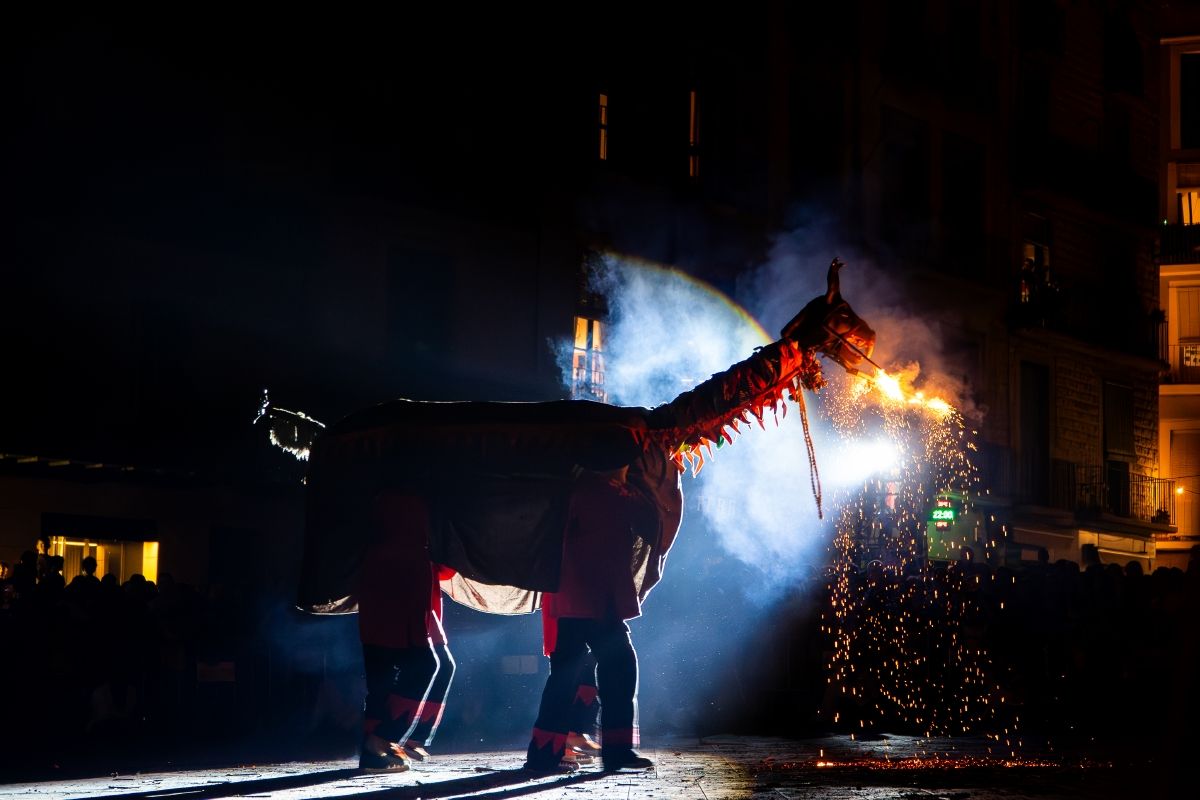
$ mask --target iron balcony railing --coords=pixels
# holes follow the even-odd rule
[[[586,399],[607,402],[608,398],[604,385],[604,372],[597,369],[589,369],[585,367],[576,367],[573,371],[573,377],[572,398],[577,399]]]
[[[1060,459],[1040,460],[1025,454],[1021,457],[1010,448],[986,444],[980,448],[979,468],[985,484],[993,495],[1011,497],[1018,503],[1043,506],[1076,512],[1107,513],[1121,517],[1159,524],[1177,525],[1177,484],[1175,480],[1132,475],[1115,464],[1110,467],[1083,465]],[[1200,498],[1200,489],[1196,488],[1195,497]],[[1200,487],[1200,479],[1193,482]]]
[[[1200,263],[1200,225],[1164,225],[1159,230],[1158,263],[1163,264],[1175,264]]]
[[[1112,466],[1093,466],[1075,465],[1076,474],[1074,500],[1071,510],[1109,513],[1119,517],[1164,524],[1174,524],[1175,514],[1175,481],[1130,474],[1126,468],[1119,469]]]
[[[1176,525],[1176,481],[1169,479],[1159,479],[1137,476],[1130,478],[1131,511],[1134,518],[1167,525]]]
[[[1054,458],[1047,464],[1035,465],[1027,458],[1018,461],[1018,501],[1076,512],[1111,514],[1118,517],[1152,523],[1174,525],[1176,516],[1175,481],[1128,474],[1127,470],[1116,465],[1104,466],[1082,465]]]
[[[1169,365],[1169,370],[1166,377],[1167,382],[1174,384],[1200,384],[1200,343],[1185,343],[1166,346],[1162,357]]]

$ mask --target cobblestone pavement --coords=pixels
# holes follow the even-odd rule
[[[1157,797],[1162,780],[1146,768],[1025,753],[1014,761],[994,752],[984,740],[935,740],[891,736],[861,742],[842,736],[799,741],[738,737],[714,737],[663,742],[641,750],[656,761],[656,768],[645,772],[604,774],[594,765],[575,775],[531,779],[519,770],[524,754],[516,751],[440,755],[406,773],[382,775],[360,773],[352,760],[239,766],[217,769],[124,775],[65,781],[23,783],[0,787],[0,798],[75,800],[98,798],[129,800],[197,800],[222,797],[246,797],[291,800],[301,798],[360,798],[364,800],[408,800],[416,798],[568,798],[572,800],[617,800],[752,798],[756,800],[922,800],[929,798],[956,800],[1092,798]]]

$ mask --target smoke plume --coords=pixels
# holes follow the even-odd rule
[[[963,384],[946,365],[939,323],[913,316],[903,288],[889,273],[819,229],[808,228],[777,237],[765,263],[739,277],[735,302],[681,272],[610,254],[594,288],[609,298],[610,317],[607,331],[605,388],[614,404],[654,407],[750,355],[755,347],[769,342],[789,319],[813,297],[825,293],[828,265],[835,255],[848,263],[841,273],[841,293],[879,335],[875,360],[909,384],[936,394],[963,408]],[[808,462],[795,406],[776,426],[768,414],[766,431],[753,427],[719,450],[695,479],[684,478],[691,513],[684,523],[685,535],[709,536],[725,551],[760,571],[768,585],[783,586],[808,575],[813,564],[824,560],[829,528],[818,518],[809,487]],[[827,508],[840,490],[854,488],[893,465],[896,455],[890,442],[861,431],[838,432],[822,413],[822,396],[806,396]],[[823,366],[832,381],[825,394],[838,392],[840,367],[828,360]],[[570,373],[570,342],[559,348],[565,375]],[[759,583],[755,594],[767,598]],[[762,320],[766,334],[753,320]]]

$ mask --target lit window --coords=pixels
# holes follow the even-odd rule
[[[1200,224],[1200,191],[1187,191],[1179,193],[1180,214],[1179,216],[1180,222],[1184,225],[1193,225]]]
[[[1034,303],[1039,300],[1044,291],[1048,290],[1052,293],[1054,286],[1051,270],[1050,256],[1052,232],[1050,220],[1035,214],[1026,214],[1024,222],[1024,235],[1021,271],[1019,285],[1019,301],[1024,304]]]
[[[95,575],[98,579],[112,573],[122,584],[135,573],[143,575],[147,581],[156,582],[159,553],[159,542],[107,540],[76,540],[61,536],[51,536],[51,553],[64,557],[63,577],[67,583],[84,572],[84,559],[92,558],[96,561]]]
[[[689,127],[688,150],[688,173],[690,178],[697,178],[699,174],[699,125],[697,91],[689,91]]]
[[[599,129],[599,160],[607,160],[608,141],[607,140],[608,116],[608,98],[607,94],[601,93],[599,96],[598,119]]]
[[[602,333],[603,325],[602,321],[576,316],[572,368],[572,397],[579,399],[589,399],[607,402],[607,395],[604,389],[604,361]]]
[[[1178,137],[1178,143],[1172,145],[1184,149],[1200,148],[1200,88],[1200,51],[1195,50],[1195,41],[1172,48],[1178,52],[1178,66],[1172,78],[1176,88],[1174,112],[1178,115],[1176,132],[1171,138]],[[1179,52],[1184,48],[1188,48],[1190,52]]]
[[[1050,252],[1049,247],[1040,243],[1025,241],[1023,247],[1023,255],[1024,261],[1033,266],[1041,268],[1049,268],[1050,264],[1049,256]]]
[[[1020,283],[1020,303],[1030,303],[1034,302],[1041,286],[1050,282],[1049,261],[1049,248],[1042,244],[1026,241],[1023,246],[1023,262]]]

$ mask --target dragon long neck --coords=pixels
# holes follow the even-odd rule
[[[731,444],[742,424],[751,425],[755,421],[764,428],[764,415],[769,410],[777,423],[780,416],[786,415],[787,400],[791,399],[799,406],[809,458],[811,482],[820,515],[821,511],[821,490],[803,396],[803,389],[817,390],[826,383],[813,348],[803,346],[785,338],[759,349],[750,357],[715,375],[669,402],[652,410],[649,419],[649,437],[666,450],[679,469],[691,468],[694,475],[703,467],[706,453],[710,458],[713,445]]]

